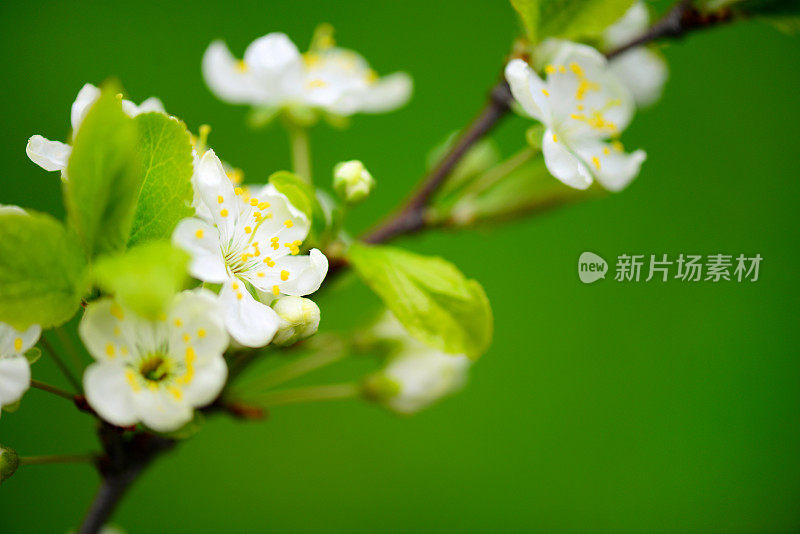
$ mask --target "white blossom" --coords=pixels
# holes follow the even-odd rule
[[[372,331],[377,338],[394,341],[397,345],[383,369],[370,377],[367,384],[373,384],[378,400],[388,408],[398,413],[409,414],[422,410],[444,397],[461,389],[466,382],[472,362],[465,354],[449,354],[432,348],[412,338],[392,314],[387,312],[384,318],[376,324]]]
[[[542,147],[545,163],[551,174],[572,188],[587,189],[595,178],[606,188],[613,191],[622,190],[637,175],[646,156],[644,151],[638,150],[630,154],[626,153],[617,138],[630,122],[634,112],[634,104],[630,92],[608,71],[606,58],[590,46],[567,43],[559,47],[552,62],[545,66],[546,79],[542,80],[528,64],[520,59],[514,59],[507,65],[505,73],[515,99],[527,114],[545,125]]]
[[[21,332],[4,323],[0,323],[0,408],[17,402],[29,388],[31,376],[29,363],[24,354],[29,349],[38,341],[42,330],[38,325],[34,325]]]
[[[410,97],[412,87],[411,78],[401,71],[379,79],[363,57],[353,51],[334,46],[330,37],[322,45],[302,54],[284,33],[270,33],[256,40],[248,46],[242,60],[235,59],[223,41],[214,41],[206,50],[202,63],[204,77],[211,90],[222,100],[230,103],[279,108],[299,105],[323,110],[336,115],[347,116],[356,113],[379,113],[389,111],[404,105]]]
[[[165,432],[178,429],[193,418],[193,409],[211,403],[221,392],[227,377],[227,369],[223,354],[228,345],[228,336],[221,321],[216,296],[209,291],[201,289],[179,293],[161,317],[152,320],[143,318],[107,297],[89,304],[79,327],[80,336],[88,351],[96,361],[85,370],[83,382],[88,404],[105,420],[117,426],[130,426],[140,422],[156,431]]]
[[[47,171],[61,171],[62,177],[66,178],[66,169],[68,160],[72,150],[71,145],[57,141],[51,141],[40,135],[35,135],[29,138],[26,148],[26,153],[32,161]],[[96,102],[101,93],[100,89],[91,84],[87,83],[80,90],[75,101],[71,107],[72,139],[76,135],[91,106]],[[125,113],[132,117],[142,113],[151,112],[165,113],[163,105],[158,98],[152,97],[144,101],[139,106],[128,100],[122,99],[122,107]]]
[[[299,255],[300,248],[310,229],[308,218],[270,185],[252,191],[233,186],[220,161],[211,149],[201,157],[194,174],[196,190],[205,209],[198,211],[198,217],[185,219],[178,224],[173,234],[173,242],[192,255],[189,270],[192,276],[209,283],[222,284],[220,299],[228,331],[237,342],[245,346],[258,347],[269,343],[280,325],[280,319],[268,303],[280,295],[304,296],[318,290],[327,272],[328,260],[318,249],[312,249],[308,255]]]
[[[660,98],[665,83],[668,77],[668,68],[665,60],[660,54],[645,46],[637,46],[613,58],[609,63],[610,71],[630,90],[638,107],[644,107],[652,104]],[[625,44],[642,35],[650,27],[650,16],[647,6],[642,2],[636,2],[628,10],[622,18],[606,29],[603,36],[604,49],[608,51]]]

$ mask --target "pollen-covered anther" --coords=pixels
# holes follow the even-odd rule
[[[235,195],[239,196],[243,194],[243,189],[240,187],[236,187],[234,190]]]
[[[288,220],[284,221],[284,226],[285,224],[286,228],[292,228],[294,225],[293,221],[290,220],[290,219],[286,219]]]
[[[280,290],[278,285],[273,285],[272,290],[274,296],[278,296],[280,294]]]
[[[196,238],[198,239],[202,239],[204,235],[204,233],[203,229],[198,229],[195,233]]]
[[[220,214],[223,218],[228,216],[229,213],[227,209],[222,209],[220,212]]]
[[[288,271],[284,270],[282,270],[280,275],[282,281],[287,281],[289,278],[290,273]]]

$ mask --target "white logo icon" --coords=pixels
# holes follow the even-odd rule
[[[602,278],[604,278],[608,270],[608,264],[604,259],[596,254],[587,251],[582,253],[579,258],[578,265],[578,274],[581,281],[586,284],[592,283]]]

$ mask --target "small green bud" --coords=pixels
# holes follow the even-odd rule
[[[19,458],[15,450],[9,447],[0,444],[0,483],[11,477],[15,472],[19,465]]]
[[[276,301],[273,308],[280,318],[281,323],[272,341],[278,345],[289,345],[313,335],[318,330],[320,319],[320,309],[313,301],[305,298],[293,296],[284,296]]]
[[[355,160],[338,163],[334,169],[334,179],[333,183],[335,191],[347,203],[354,204],[362,201],[369,195],[375,184],[373,177],[367,170],[361,161]]]

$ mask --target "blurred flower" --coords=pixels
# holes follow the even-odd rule
[[[34,135],[28,141],[25,152],[32,161],[47,171],[61,171],[62,177],[66,180],[66,170],[68,159],[71,153],[72,147],[68,144],[57,141],[51,141],[40,135]],[[72,139],[74,139],[83,120],[92,106],[100,96],[100,89],[88,83],[83,86],[71,108]],[[128,100],[122,99],[123,110],[132,117],[142,113],[151,112],[165,113],[163,105],[158,98],[152,97],[144,101],[139,106]]]
[[[245,346],[258,347],[270,342],[281,321],[274,310],[263,303],[281,295],[303,296],[314,292],[319,288],[327,272],[328,260],[318,249],[312,249],[308,255],[299,255],[300,248],[310,229],[308,218],[290,203],[286,197],[269,185],[251,195],[241,187],[234,187],[212,149],[203,155],[195,172],[196,186],[201,200],[210,213],[211,219],[191,218],[180,221],[173,234],[173,242],[191,254],[192,258],[189,269],[192,276],[209,283],[223,284],[220,297],[228,331],[237,342]]]
[[[223,354],[228,345],[228,337],[219,318],[218,305],[214,293],[201,289],[177,294],[168,311],[156,320],[145,319],[124,308],[108,297],[89,304],[79,327],[80,336],[87,349],[96,361],[86,369],[83,380],[87,401],[100,417],[114,425],[129,426],[141,422],[156,431],[165,432],[176,430],[192,419],[194,408],[208,405],[219,395],[227,377],[227,369]]]
[[[411,95],[412,83],[408,74],[400,72],[381,78],[371,69],[365,59],[355,52],[334,46],[330,26],[323,26],[317,33],[311,49],[303,55],[284,33],[271,33],[256,40],[248,46],[242,60],[235,59],[223,41],[214,41],[205,52],[202,65],[204,78],[210,88],[221,100],[231,103],[275,108],[299,106],[320,109],[335,115],[346,116],[356,113],[378,113],[390,111],[405,104]]]
[[[611,59],[609,63],[609,69],[629,90],[633,96],[638,107],[644,107],[652,104],[660,98],[665,83],[668,77],[668,68],[665,60],[661,55],[645,46],[637,46]],[[650,19],[647,7],[643,2],[636,2],[629,9],[622,18],[606,29],[603,38],[604,50],[610,51],[629,42],[643,34],[650,27]]]
[[[471,362],[467,356],[449,354],[433,349],[411,337],[391,313],[387,312],[383,319],[376,324],[371,334],[380,340],[393,342],[393,351],[383,369],[367,378],[366,389],[369,395],[388,408],[398,413],[407,414],[416,412],[429,406],[442,398],[459,390],[466,382]]]
[[[357,203],[363,201],[369,194],[374,187],[375,181],[372,176],[360,160],[352,160],[351,161],[341,162],[336,165],[334,169],[334,179],[333,183],[335,191],[344,200],[349,203]]]
[[[289,345],[306,338],[317,332],[320,321],[320,309],[313,301],[305,298],[293,296],[285,296],[280,298],[272,305],[280,320],[278,330],[273,339],[273,343],[281,345]]]
[[[618,191],[626,187],[638,173],[646,155],[641,149],[627,155],[617,138],[628,125],[634,113],[634,105],[630,92],[608,71],[605,57],[593,48],[573,43],[565,43],[559,46],[553,62],[545,66],[546,81],[542,80],[527,63],[520,59],[514,59],[507,65],[505,73],[515,99],[527,114],[541,122],[545,127],[542,143],[542,151],[549,172],[567,185],[579,189],[587,189],[595,177],[607,190]]]
[[[12,404],[18,401],[30,386],[30,365],[24,354],[29,349],[38,341],[42,329],[37,325],[33,325],[23,332],[18,331],[9,325],[0,322],[0,407]]]

